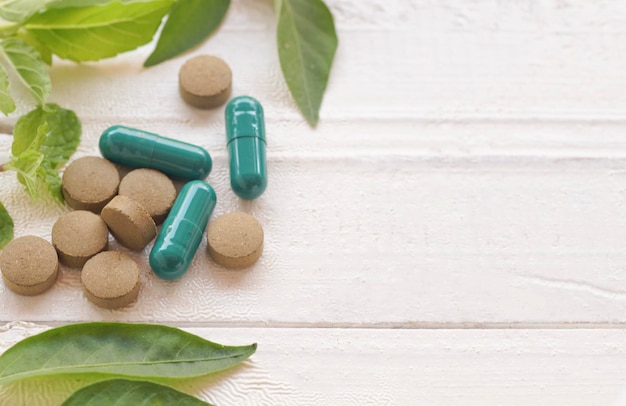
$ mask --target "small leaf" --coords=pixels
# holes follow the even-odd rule
[[[8,21],[15,22],[22,22],[24,21],[39,11],[45,8],[48,3],[55,1],[56,0],[5,0],[0,3],[0,17]]]
[[[8,212],[2,203],[0,201],[0,249],[10,242],[13,238],[14,232],[14,224]]]
[[[197,45],[207,38],[219,25],[223,19],[230,5],[230,0],[178,0],[173,5],[154,51],[144,63],[145,67],[156,65],[168,59],[172,58]]]
[[[12,150],[12,155],[17,156],[29,149],[35,149],[40,150],[51,164],[51,168],[56,168],[66,162],[75,151],[80,141],[81,127],[79,119],[72,110],[64,109],[54,103],[39,107],[18,119],[14,128]],[[47,126],[47,137],[36,147],[33,143],[40,130],[40,126],[45,122]]]
[[[38,52],[31,46],[21,39],[14,37],[2,41],[1,46],[8,61],[15,70],[22,82],[30,91],[39,104],[43,104],[50,92],[51,88],[51,83],[49,74],[46,66]]]
[[[93,384],[80,389],[68,398],[61,406],[71,406],[122,405],[137,406],[167,405],[188,406],[211,406],[211,405],[189,395],[164,385],[149,382],[118,379],[112,379]]]
[[[327,84],[338,41],[331,12],[322,0],[280,0],[276,2],[278,17],[277,38],[279,57],[282,71],[293,98],[310,125],[316,125],[319,119],[319,111]]]
[[[41,145],[40,150],[44,153],[46,161],[51,164],[51,168],[55,169],[69,160],[75,151],[79,143],[82,130],[80,121],[73,110],[64,109],[55,104],[47,104],[45,107],[50,110],[45,112],[45,119],[49,128],[47,137]]]
[[[16,107],[13,99],[10,93],[10,84],[8,75],[4,67],[0,65],[0,110],[6,115],[14,111]]]
[[[62,180],[59,174],[56,169],[52,168],[48,161],[44,160],[40,166],[37,170],[37,177],[43,184],[47,189],[50,195],[55,199],[60,202],[64,202],[64,197],[62,193]]]
[[[64,375],[85,377],[114,376],[148,380],[168,378],[187,378],[201,376],[237,365],[253,354],[257,345],[234,347],[225,346],[208,341],[178,329],[159,325],[114,323],[98,323],[69,324],[28,338],[16,344],[0,356],[0,385],[23,379]]]
[[[84,61],[97,60],[114,56],[120,53],[132,50],[149,42],[161,23],[163,17],[169,9],[173,0],[137,0],[130,2],[112,2],[101,5],[85,7],[50,8],[43,12],[35,15],[25,23],[24,28],[34,36],[40,42],[44,44],[55,54],[61,57],[75,61]]]
[[[55,104],[47,104],[37,108],[18,119],[13,132],[12,156],[10,162],[5,165],[4,170],[15,170],[18,174],[18,180],[25,185],[28,192],[32,199],[38,198],[41,190],[46,190],[57,200],[62,202],[61,181],[57,169],[68,160],[75,151],[80,141],[81,131],[81,125],[76,115],[73,111],[62,108]]]
[[[18,179],[26,188],[32,199],[39,198],[39,182],[37,176],[37,171],[43,161],[44,157],[40,152],[33,150],[29,150],[16,157],[12,157],[10,161],[5,165],[5,169],[16,171],[18,174]]]

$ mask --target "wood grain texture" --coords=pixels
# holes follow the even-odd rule
[[[137,304],[121,312],[102,312],[83,299],[77,272],[65,268],[56,287],[43,297],[24,299],[1,288],[2,320],[71,321],[100,319],[238,325],[361,325],[412,326],[449,324],[624,323],[626,293],[624,179],[626,164],[623,106],[624,56],[605,44],[609,37],[617,44],[621,35],[620,5],[557,2],[531,3],[394,1],[383,7],[372,1],[355,4],[345,1],[330,2],[342,39],[318,130],[309,129],[297,112],[282,80],[274,49],[271,4],[235,2],[222,30],[193,54],[212,53],[225,58],[234,70],[233,95],[248,93],[263,101],[267,115],[270,185],[263,197],[251,203],[241,201],[229,190],[222,109],[206,111],[189,108],[177,94],[177,72],[185,58],[179,58],[150,69],[139,68],[149,48],[95,64],[79,65],[58,61],[52,69],[55,100],[76,110],[84,122],[84,136],[76,157],[98,153],[97,139],[109,124],[126,124],[201,145],[211,151],[215,167],[208,179],[219,194],[215,214],[244,209],[261,219],[268,241],[261,261],[248,271],[235,273],[220,268],[208,258],[204,240],[189,273],[179,283],[163,282],[150,273],[145,252],[132,253],[141,265],[143,287]],[[48,239],[50,226],[64,210],[46,203],[23,204],[27,197],[12,173],[2,173],[2,199],[16,221],[16,235],[35,234]],[[2,147],[8,152],[10,137],[1,137]]]
[[[271,1],[234,0],[223,27],[207,42],[187,55],[149,69],[140,68],[151,46],[107,61],[79,65],[57,60],[51,70],[54,101],[75,110],[84,123],[84,137],[75,157],[98,154],[97,140],[103,130],[114,123],[133,126],[203,146],[211,153],[215,166],[208,179],[218,194],[214,216],[239,209],[257,216],[265,230],[266,250],[257,265],[243,272],[228,271],[212,263],[203,241],[190,270],[179,282],[162,282],[149,271],[145,252],[130,253],[141,265],[142,288],[137,303],[119,312],[93,308],[83,296],[77,271],[63,268],[57,285],[43,296],[23,299],[0,285],[0,321],[22,320],[58,324],[87,320],[152,321],[184,326],[206,337],[229,344],[259,341],[259,352],[236,372],[179,386],[219,405],[453,405],[626,405],[624,368],[626,312],[626,54],[626,3],[614,1],[557,0],[504,2],[496,0],[327,0],[336,20],[340,42],[317,130],[309,129],[288,94],[275,51],[275,24]],[[266,111],[270,184],[264,196],[253,202],[239,201],[228,185],[223,109],[204,111],[188,107],[177,94],[177,73],[186,58],[204,53],[220,56],[233,68],[233,96],[248,94],[261,100]],[[0,198],[15,220],[16,236],[34,234],[49,239],[52,224],[66,209],[44,202],[31,204],[12,173],[0,173]],[[11,399],[58,399],[83,383],[72,381],[55,386],[46,382],[39,393],[26,384],[1,389]],[[8,157],[11,138],[0,135],[0,159]],[[40,330],[40,325],[22,328],[23,337]],[[8,346],[10,333],[0,333],[0,345]]]

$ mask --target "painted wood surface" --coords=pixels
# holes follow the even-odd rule
[[[218,267],[206,256],[204,240],[188,274],[178,282],[162,282],[149,271],[145,252],[132,254],[142,266],[142,289],[137,303],[122,311],[102,311],[83,298],[78,271],[64,268],[55,288],[36,298],[21,298],[0,285],[0,322],[28,321],[46,325],[92,320],[148,321],[188,327],[211,339],[259,341],[259,352],[241,370],[186,388],[220,404],[342,405],[555,404],[611,405],[625,387],[623,332],[626,321],[626,78],[626,3],[611,1],[554,0],[540,1],[327,0],[336,18],[340,44],[318,127],[310,130],[288,95],[276,56],[272,2],[235,0],[223,26],[207,43],[187,55],[147,70],[140,67],[151,46],[111,60],[77,65],[57,60],[52,70],[54,101],[75,110],[83,121],[84,138],[75,157],[98,154],[97,138],[108,125],[125,124],[201,145],[213,155],[214,169],[208,179],[219,195],[214,216],[238,209],[258,216],[266,232],[266,249],[259,263],[247,271],[233,272]],[[253,202],[241,202],[228,187],[223,110],[201,111],[188,107],[177,94],[177,72],[186,58],[200,53],[218,54],[234,68],[233,95],[250,94],[263,102],[266,111],[270,183],[265,195]],[[53,222],[68,209],[29,201],[12,173],[1,173],[0,198],[15,219],[17,235],[36,234],[48,239]],[[11,137],[0,135],[0,158],[7,158]]]

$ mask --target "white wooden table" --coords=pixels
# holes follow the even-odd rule
[[[217,405],[626,405],[626,51],[626,3],[617,1],[549,0],[540,1],[454,0],[327,0],[336,18],[340,44],[317,130],[307,127],[289,96],[277,62],[272,1],[235,0],[223,26],[207,43],[185,56],[147,70],[140,67],[152,46],[113,59],[80,65],[57,61],[52,69],[53,100],[75,110],[83,121],[84,135],[76,157],[98,154],[97,140],[103,129],[114,124],[130,125],[204,146],[211,153],[215,166],[208,179],[219,194],[214,216],[239,209],[259,217],[266,231],[266,250],[255,267],[238,273],[220,268],[208,259],[203,242],[189,272],[178,282],[164,282],[149,272],[146,251],[132,254],[142,266],[142,289],[137,303],[121,311],[106,311],[92,306],[82,295],[78,271],[64,268],[56,287],[38,298],[21,298],[0,285],[0,350],[49,326],[100,320],[154,322],[182,327],[211,340],[231,345],[258,342],[258,352],[239,368],[177,386]],[[263,102],[266,112],[270,181],[267,193],[254,202],[241,202],[229,189],[222,108],[203,112],[184,105],[177,92],[177,71],[186,58],[203,53],[220,55],[234,71],[233,95],[250,94]],[[52,223],[67,210],[46,202],[31,204],[12,173],[1,173],[0,196],[16,222],[16,236],[34,234],[49,239]],[[0,405],[57,405],[84,381],[42,382],[0,387]],[[0,135],[0,155],[9,153],[11,138]]]

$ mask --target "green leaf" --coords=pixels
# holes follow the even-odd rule
[[[319,119],[319,111],[327,84],[338,41],[331,12],[322,0],[278,0],[276,4],[278,16],[277,35],[278,51],[282,71],[289,89],[297,105],[310,125],[315,126]]]
[[[256,351],[256,344],[237,347],[225,346],[211,342],[181,330],[165,326],[144,324],[106,323],[99,322],[68,325],[50,330],[28,338],[16,344],[0,356],[0,385],[19,380],[36,377],[65,376],[116,376],[148,380],[170,378],[187,378],[201,376],[235,366],[251,356]]]
[[[204,41],[219,25],[223,19],[230,5],[230,0],[177,0],[172,7],[155,49],[145,62],[144,67],[152,66],[174,57]]]
[[[173,0],[138,0],[131,2],[123,3],[116,1],[101,5],[85,7],[50,8],[43,12],[35,15],[25,23],[25,29],[29,32],[40,42],[44,44],[55,54],[61,57],[75,61],[84,61],[97,60],[114,56],[120,53],[132,50],[149,42],[161,23],[163,17],[169,9]]]
[[[6,164],[4,169],[17,171],[19,182],[25,185],[30,196],[34,199],[39,197],[41,190],[46,190],[58,201],[62,202],[61,181],[57,169],[68,160],[75,151],[80,141],[81,131],[81,125],[76,115],[73,111],[62,108],[55,104],[46,104],[35,109],[19,118],[14,128],[11,161]]]
[[[46,65],[37,51],[31,46],[21,39],[15,37],[3,40],[0,44],[8,61],[15,70],[24,85],[28,88],[38,104],[43,104],[50,92],[51,88],[51,83],[49,74]]]
[[[0,65],[0,110],[6,115],[14,111],[16,107],[13,99],[10,93],[10,84],[8,75],[4,67]]]
[[[0,249],[10,242],[13,238],[14,232],[14,224],[8,212],[2,203],[0,201]]]
[[[24,41],[36,50],[39,54],[43,62],[48,65],[52,65],[52,53],[49,48],[48,48],[40,42],[33,36],[29,32],[25,31],[21,31],[17,33],[17,37]]]
[[[84,7],[96,5],[105,5],[115,1],[117,1],[124,4],[144,1],[142,0],[54,0],[47,8],[59,8],[80,7]]]
[[[80,141],[81,129],[81,123],[73,111],[62,108],[56,104],[50,103],[35,109],[18,119],[14,128],[12,150],[12,155],[17,156],[29,149],[38,149],[43,153],[47,161],[51,163],[51,168],[57,168],[68,160],[75,151]],[[40,128],[45,122],[47,126],[47,133],[45,139],[38,145],[34,144]]]
[[[133,406],[174,405],[181,406],[212,406],[207,403],[184,393],[163,385],[149,382],[119,379],[112,379],[93,384],[80,389],[68,398],[61,406],[82,406],[113,405],[122,406],[124,405]]]
[[[22,22],[24,21],[39,11],[45,8],[48,3],[55,1],[56,0],[5,0],[0,3],[0,17],[8,21],[15,22]]]
[[[62,180],[57,170],[52,167],[49,161],[44,160],[40,166],[37,170],[37,178],[41,181],[42,185],[46,187],[50,195],[55,199],[60,202],[64,202],[64,197],[62,193]]]
[[[5,165],[5,169],[16,171],[18,174],[18,179],[26,188],[30,196],[34,199],[39,197],[39,190],[40,186],[37,176],[37,171],[44,159],[44,155],[37,151],[33,150],[29,150],[16,157],[12,157],[10,161]]]

